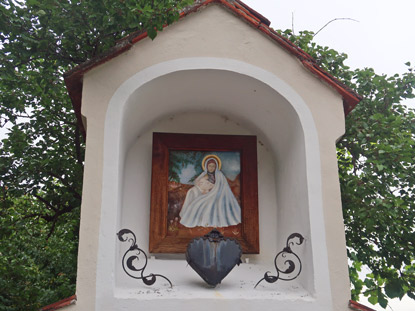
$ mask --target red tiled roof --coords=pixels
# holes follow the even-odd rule
[[[41,309],[41,311],[54,311],[62,308],[75,303],[76,301],[76,295],[74,295],[69,297],[52,304],[46,306]]]
[[[232,1],[222,0],[196,0],[194,4],[183,11],[180,15],[180,19],[210,4],[215,3],[225,7],[238,17],[243,19],[249,24],[263,33],[277,43],[288,52],[297,57],[306,68],[319,79],[325,82],[336,90],[343,97],[344,112],[346,116],[359,102],[362,98],[354,91],[324,70],[320,68],[312,57],[290,41],[279,34],[270,27],[270,21],[260,14],[239,0]],[[90,70],[106,62],[128,50],[137,42],[147,37],[147,32],[136,32],[120,40],[115,46],[104,53],[80,65],[65,73],[65,82],[74,107],[77,118],[82,126],[81,117],[82,81],[83,75]]]
[[[351,300],[350,299],[349,304],[350,309],[358,311],[375,311],[374,309],[367,307],[355,301]]]

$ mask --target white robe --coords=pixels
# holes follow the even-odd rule
[[[198,226],[209,227],[225,227],[239,224],[241,221],[241,209],[234,195],[231,190],[227,180],[221,171],[216,169],[215,174],[215,183],[212,189],[204,195],[198,186],[192,187],[187,193],[183,206],[180,213],[181,218],[180,223],[185,226],[190,228]],[[196,179],[195,184],[197,185],[198,181],[207,174],[207,169]]]

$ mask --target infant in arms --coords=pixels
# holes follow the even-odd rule
[[[208,174],[204,175],[204,176],[196,180],[195,185],[199,189],[202,194],[205,194],[209,192],[214,186],[215,180],[214,175],[212,180],[212,175],[211,177],[208,170]]]
[[[198,226],[209,227],[223,227],[235,225],[241,223],[241,210],[239,205],[230,188],[226,178],[220,170],[218,163],[219,158],[213,155],[210,157],[205,158],[202,165],[204,172],[195,180],[194,185],[187,193],[183,206],[180,212],[180,223],[187,227],[194,227]]]
[[[208,180],[207,176],[204,176],[204,177],[200,179],[196,185],[198,187],[202,194],[205,194],[209,192],[214,186],[214,184],[210,183]]]

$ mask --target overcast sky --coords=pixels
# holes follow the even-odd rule
[[[385,73],[389,75],[406,72],[407,68],[404,64],[409,61],[415,66],[415,0],[313,0],[293,0],[289,1],[277,0],[242,0],[247,4],[270,20],[273,29],[292,29],[293,24],[295,33],[305,29],[316,32],[328,22],[336,18],[347,18],[356,20],[357,22],[349,20],[340,20],[333,22],[323,30],[315,37],[315,41],[321,45],[326,45],[340,52],[346,53],[350,58],[345,63],[353,69],[357,68],[372,67],[379,74]],[[411,106],[415,104],[415,100],[411,100]]]
[[[326,45],[339,51],[348,54],[349,58],[346,64],[353,68],[373,67],[378,74],[384,73],[390,75],[396,73],[403,73],[407,67],[403,64],[409,60],[415,66],[415,0],[290,0],[242,0],[247,4],[269,19],[273,28],[278,29],[285,29],[294,27],[296,33],[302,30],[310,30],[316,32],[328,22],[335,18],[349,18],[359,21],[342,20],[333,22],[315,37],[315,41],[322,45]],[[394,311],[415,311],[415,301],[405,298],[403,303],[393,301],[391,305]],[[378,310],[384,309],[375,307],[365,302],[369,306]],[[415,100],[410,100],[411,106],[415,106]]]
[[[295,33],[305,29],[316,32],[328,22],[336,18],[350,18],[358,21],[342,20],[333,22],[318,34],[314,39],[318,44],[325,45],[347,54],[349,58],[346,64],[353,69],[357,68],[372,67],[379,74],[386,74],[391,75],[405,72],[408,68],[403,64],[409,61],[415,66],[415,0],[299,0],[241,0],[271,21],[271,26],[275,29],[292,29],[293,24]],[[415,301],[408,298],[401,302],[397,299],[393,300],[387,310],[402,311],[415,311]],[[380,307],[375,307],[366,301],[360,301],[375,310],[385,310]],[[415,106],[415,100],[405,102],[411,106]]]

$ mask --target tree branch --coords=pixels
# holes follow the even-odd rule
[[[320,32],[325,28],[331,23],[335,21],[342,20],[349,20],[357,22],[360,22],[356,20],[351,18],[335,18],[333,19],[328,22],[322,27],[314,34],[313,38]]]
[[[57,220],[59,218],[55,217],[52,223],[52,225],[50,229],[49,228],[48,236],[47,234],[46,240],[48,240],[54,231],[56,226]]]
[[[52,172],[48,171],[45,173],[47,173],[53,177],[57,178],[60,182],[62,182],[65,186],[66,187],[71,191],[75,198],[81,200],[81,195],[76,191],[74,187],[68,184],[65,180],[65,179],[58,175]]]
[[[37,198],[40,201],[45,204],[47,208],[54,211],[55,212],[56,212],[59,210],[53,206],[46,200],[40,196],[35,193],[35,194],[32,195]]]

